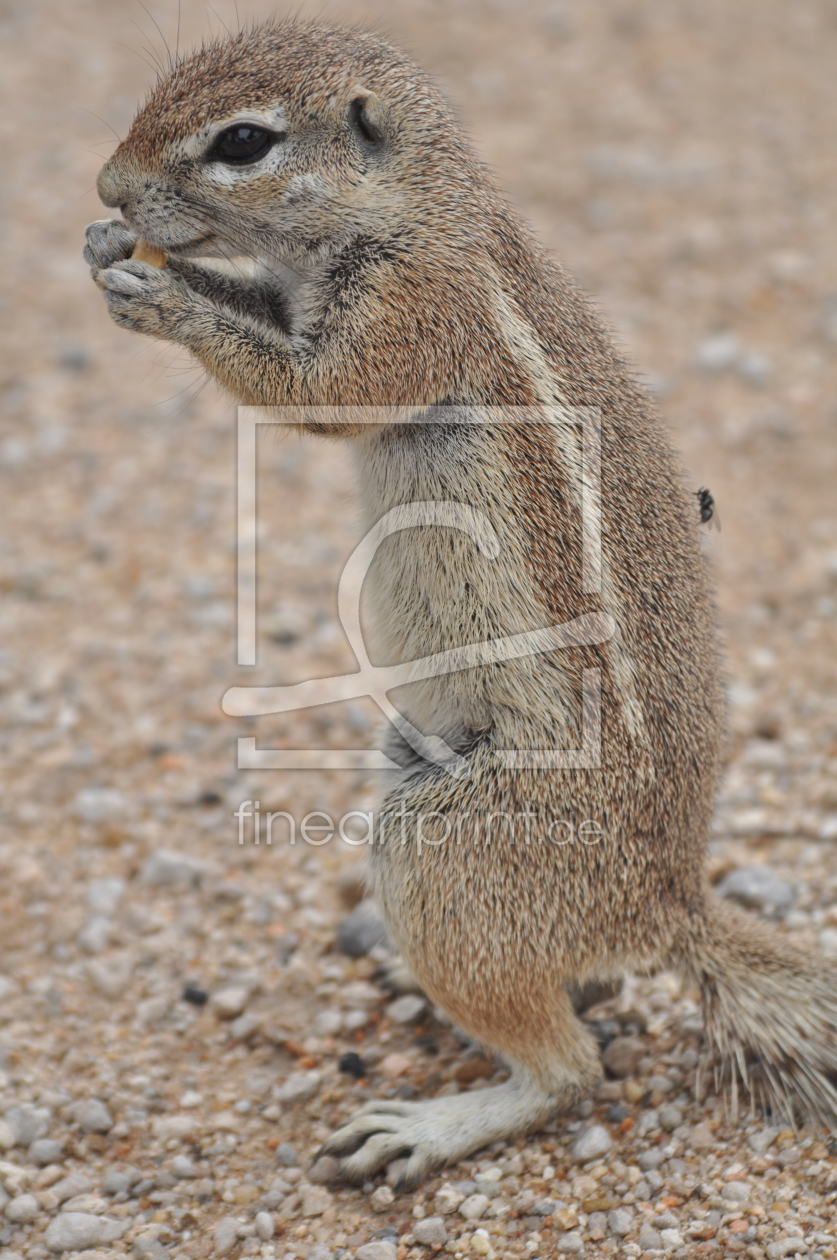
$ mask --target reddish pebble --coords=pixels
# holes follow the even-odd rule
[[[402,1075],[409,1070],[412,1065],[412,1061],[405,1055],[395,1053],[387,1056],[383,1059],[380,1065],[380,1070],[384,1075],[390,1079],[395,1079]]]

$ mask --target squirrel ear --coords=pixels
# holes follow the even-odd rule
[[[355,90],[349,108],[349,124],[355,134],[365,148],[376,149],[382,147],[384,138],[383,132],[378,120],[380,113],[378,98],[374,94],[358,86]]]

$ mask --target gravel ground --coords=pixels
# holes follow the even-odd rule
[[[319,810],[336,824],[371,805],[374,787],[363,772],[244,773],[236,768],[236,736],[255,735],[260,747],[370,746],[376,710],[362,702],[252,723],[223,717],[218,697],[235,682],[293,680],[356,668],[336,619],[335,583],[356,535],[350,476],[338,448],[261,433],[261,665],[251,672],[234,665],[234,409],[177,353],[135,340],[109,324],[79,256],[83,224],[102,213],[90,188],[112,141],[93,111],[122,131],[150,76],[141,47],[160,43],[140,8],[91,1],[7,0],[0,7],[4,139],[2,415],[0,419],[0,1260],[78,1253],[89,1259],[260,1255],[266,1260],[420,1260],[439,1248],[456,1256],[835,1256],[837,1172],[828,1133],[792,1130],[749,1113],[734,1123],[700,1063],[700,1011],[672,975],[628,979],[620,996],[588,1013],[606,1047],[607,1078],[596,1096],[531,1139],[494,1146],[407,1194],[392,1190],[398,1169],[364,1188],[342,1188],[316,1150],[330,1129],[368,1096],[430,1096],[486,1087],[500,1072],[418,998],[391,999],[373,979],[387,948],[366,906],[339,931],[361,894],[359,849],[338,836],[317,847],[300,838],[302,819]],[[820,2],[528,4],[396,0],[384,21],[439,76],[519,205],[594,294],[661,401],[696,487],[710,485],[724,528],[707,532],[730,663],[730,758],[711,847],[712,874],[725,891],[826,953],[837,953],[837,509],[834,496],[837,311],[834,6]],[[239,844],[234,810],[249,800],[293,816],[296,844],[279,818],[271,847]],[[182,45],[218,25],[208,10],[183,0]],[[329,13],[361,18],[382,13],[332,4]],[[171,34],[177,17],[163,5],[154,14]]]

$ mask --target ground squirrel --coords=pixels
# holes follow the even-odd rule
[[[454,523],[399,529],[382,544],[369,580],[382,660],[405,661],[594,614],[612,619],[612,633],[572,646],[486,664],[412,685],[400,706],[415,728],[444,742],[460,760],[457,773],[393,737],[389,749],[404,770],[386,785],[371,863],[371,882],[399,947],[420,986],[458,1025],[508,1062],[509,1080],[487,1091],[420,1101],[371,1102],[325,1143],[349,1176],[361,1178],[406,1153],[405,1181],[546,1120],[590,1092],[600,1075],[598,1045],[572,1009],[567,986],[634,968],[673,965],[702,987],[708,1036],[739,1078],[775,1101],[833,1123],[837,1114],[837,972],[830,961],[789,947],[772,929],[719,901],[704,881],[703,859],[720,767],[724,709],[712,602],[699,536],[699,515],[652,407],[579,289],[503,200],[437,89],[408,57],[374,34],[291,22],[245,31],[180,60],[155,87],[97,181],[101,199],[124,218],[90,225],[85,253],[114,320],[128,328],[181,344],[243,403],[437,408],[409,423],[366,425],[349,409],[343,422],[308,416],[302,426],[347,440],[354,454],[365,521],[371,527],[399,504],[459,504],[485,522],[496,544],[490,555]],[[588,706],[584,670],[600,681],[601,755],[598,767],[523,769],[502,750],[577,749]],[[585,416],[600,440],[599,584],[584,583],[582,448]],[[129,257],[139,236],[170,254],[163,270]],[[252,262],[249,279],[212,261],[232,256]]]

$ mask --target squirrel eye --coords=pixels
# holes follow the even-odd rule
[[[242,164],[255,161],[265,155],[278,137],[273,133],[261,128],[245,124],[238,124],[219,134],[208,156],[209,161],[220,161],[232,164]]]

